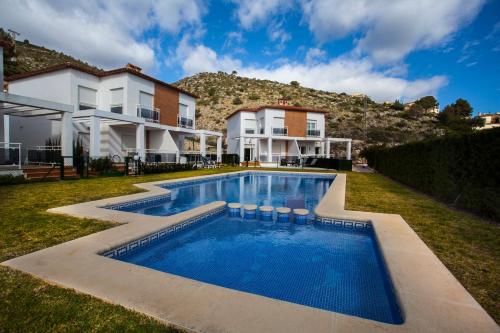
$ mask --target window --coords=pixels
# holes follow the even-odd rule
[[[180,116],[185,118],[189,118],[189,112],[188,105],[187,105],[180,103],[179,106],[179,114]]]
[[[140,91],[139,94],[139,104],[137,110],[137,116],[145,119],[145,121],[158,123],[160,114],[158,110],[153,107],[153,95],[151,94]]]
[[[81,110],[96,109],[97,105],[97,91],[93,89],[81,86],[78,86],[78,100],[79,110]]]
[[[117,88],[115,89],[111,89],[110,92],[111,97],[110,110],[111,112],[121,114],[123,113],[123,88]]]
[[[256,120],[254,119],[245,119],[244,122],[244,130],[245,134],[255,134],[256,128]]]
[[[272,127],[275,128],[284,128],[284,118],[282,117],[275,117],[273,118]]]
[[[307,136],[311,136],[318,137],[320,136],[320,130],[317,129],[317,122],[314,120],[307,120]]]
[[[150,110],[154,109],[153,108],[153,95],[151,94],[140,91],[139,96],[139,103],[141,107],[142,108]]]
[[[287,134],[287,128],[285,128],[285,121],[283,117],[274,117],[272,123],[272,135],[286,136]]]
[[[307,129],[310,130],[315,130],[316,128],[316,121],[314,120],[307,120]]]

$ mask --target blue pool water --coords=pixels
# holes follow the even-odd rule
[[[140,207],[135,206],[130,208],[124,207],[119,209],[150,215],[165,216],[176,214],[214,201],[237,202],[245,204],[269,205],[274,207],[305,208],[312,212],[332,183],[334,176],[295,175],[288,173],[246,173],[235,175],[203,180],[189,183],[172,183],[162,186],[171,190],[171,199],[161,203],[150,204]]]
[[[393,324],[402,324],[402,318],[373,233],[371,228],[355,228],[337,227],[318,224],[299,225],[288,223],[267,222],[220,215],[116,259],[211,284],[303,305]],[[289,186],[301,186],[302,180],[288,181]],[[259,186],[255,186],[255,193],[259,193]],[[248,178],[248,182],[252,183],[256,179]]]

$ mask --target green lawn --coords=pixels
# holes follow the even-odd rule
[[[462,212],[458,212],[375,174],[348,173],[347,203],[348,209],[363,210],[401,214],[420,236],[461,282],[499,323],[500,309],[497,301],[500,296],[500,238],[499,225],[491,224]],[[74,203],[139,192],[132,184],[142,182],[237,170],[236,168],[228,169],[193,171],[137,177],[116,177],[45,183],[26,184],[0,187],[0,262],[5,260],[108,228],[114,224],[89,219],[85,220],[46,213],[46,209]],[[171,332],[177,331],[143,315],[70,290],[49,285],[40,280],[1,266],[0,271],[0,331],[38,332],[43,331],[95,331],[118,332],[128,331]]]

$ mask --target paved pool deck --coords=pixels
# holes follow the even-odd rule
[[[161,195],[168,195],[169,191],[156,185],[185,180],[162,181],[135,185],[148,191],[147,192],[50,209],[53,213],[118,222],[122,225],[3,262],[3,265],[28,273],[49,283],[76,290],[146,314],[165,322],[198,332],[453,332],[500,332],[500,328],[399,215],[351,211],[344,210],[346,174],[338,174],[315,211],[318,216],[328,219],[365,221],[372,224],[394,286],[404,318],[403,325],[393,325],[309,307],[208,284],[112,259],[99,254],[162,230],[196,218],[225,206],[226,202],[214,202],[176,215],[164,217],[145,215],[102,208],[104,206]],[[208,178],[204,176],[189,179]]]

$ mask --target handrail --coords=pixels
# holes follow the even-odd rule
[[[159,123],[160,121],[160,109],[155,107],[151,107],[140,105],[142,104],[137,104],[137,117],[142,118],[149,122]]]
[[[22,161],[21,155],[22,157],[21,150],[22,145],[21,143],[1,142],[0,143],[0,149],[7,150],[7,151],[4,157],[8,157],[5,159],[9,158],[11,150],[16,151],[17,149],[17,155],[18,153],[17,160],[17,165],[14,163],[8,165],[15,166],[19,169],[21,169],[21,159]],[[9,161],[11,161],[10,158]]]
[[[271,127],[271,134],[274,136],[288,136],[288,127],[286,126],[284,127]]]
[[[307,129],[307,131],[306,135],[308,136],[315,137],[319,137],[321,135],[321,131],[318,129]]]
[[[190,117],[185,117],[181,115],[178,115],[177,119],[177,123],[178,127],[189,128],[193,128],[194,126],[194,118]]]

